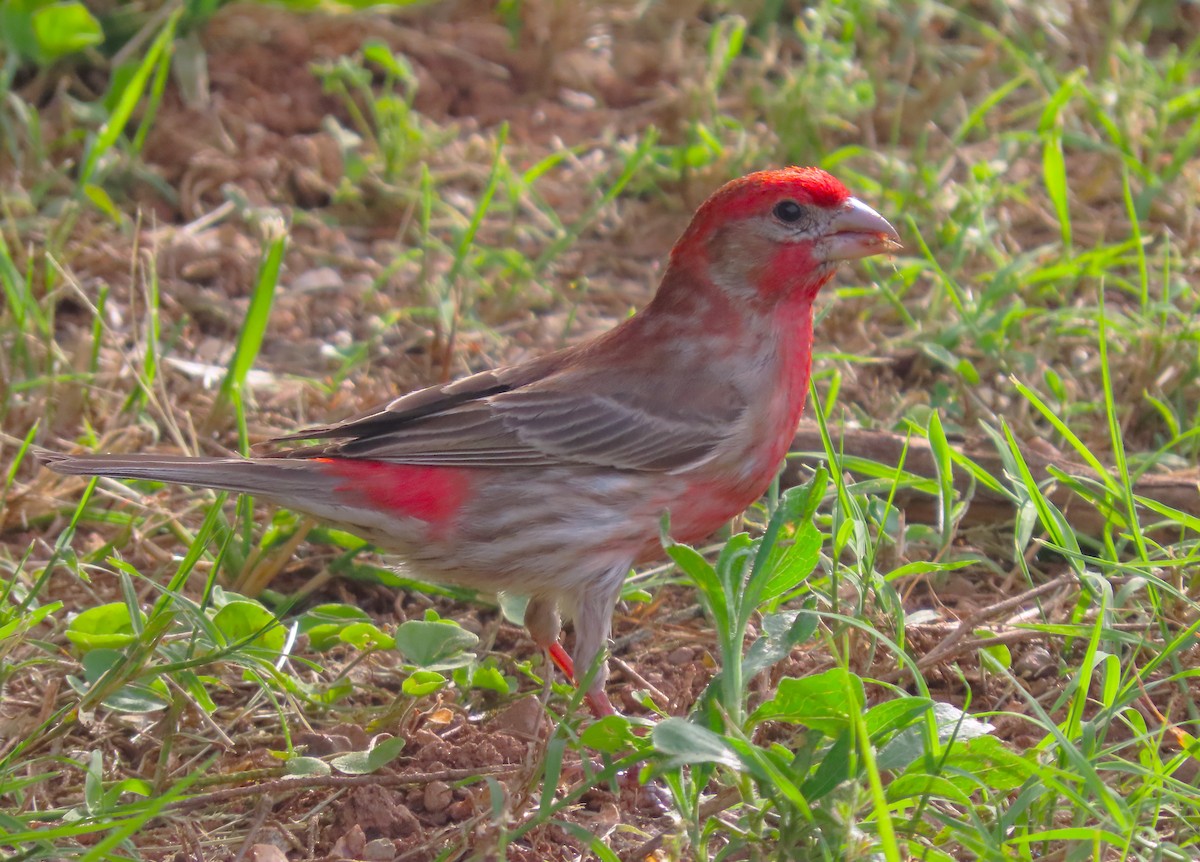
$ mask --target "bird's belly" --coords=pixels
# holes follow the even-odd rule
[[[528,594],[565,594],[612,569],[662,558],[661,519],[665,512],[670,514],[670,535],[679,542],[700,542],[741,513],[759,497],[778,468],[750,470],[746,463],[732,483],[724,470],[704,477],[569,467],[478,472],[472,480],[473,495],[452,520],[436,526],[413,518],[343,505],[312,512],[368,539],[383,550],[398,553],[414,576],[430,581],[461,584],[483,590],[506,590]]]

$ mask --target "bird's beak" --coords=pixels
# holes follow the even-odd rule
[[[870,256],[901,248],[900,236],[893,226],[873,209],[852,196],[840,206],[829,223],[825,237],[818,246],[820,255],[827,261],[851,260]]]

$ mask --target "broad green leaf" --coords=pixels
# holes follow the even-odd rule
[[[133,642],[136,638],[128,606],[122,602],[113,602],[82,611],[68,624],[66,635],[69,640],[82,650],[123,647]],[[146,616],[138,611],[144,624]]]
[[[478,637],[455,623],[447,621],[425,621],[409,620],[399,626],[395,635],[395,645],[409,663],[428,669],[445,669],[460,666],[469,662],[471,657],[462,654],[464,650],[472,649],[478,642]]]
[[[127,683],[116,691],[106,695],[102,702],[104,706],[115,711],[139,714],[163,710],[169,705],[169,693],[163,680],[155,679],[148,683]],[[83,696],[97,697],[94,688],[112,670],[120,670],[126,659],[122,650],[99,648],[87,652],[80,661],[85,675],[83,680],[69,675],[68,682],[76,692]]]
[[[402,692],[411,697],[421,697],[430,695],[445,687],[448,681],[446,677],[436,671],[419,669],[413,672],[402,683]]]
[[[816,569],[819,563],[824,537],[811,521],[806,521],[799,526],[791,544],[782,548],[777,559],[769,561],[770,573],[758,599],[760,603],[769,602],[796,587]]]
[[[101,43],[104,37],[100,23],[81,2],[61,2],[45,6],[33,12],[32,25],[41,62],[47,62]]]
[[[852,766],[858,761],[853,756],[852,735],[848,727],[844,731],[837,735],[832,746],[822,753],[815,772],[801,785],[801,791],[806,799],[817,800],[832,792],[851,776]]]
[[[747,652],[743,665],[743,675],[748,679],[785,658],[795,646],[808,640],[816,630],[819,620],[817,615],[807,609],[799,611],[786,611],[765,615],[762,619],[762,636],[755,640]]]
[[[927,698],[915,697],[903,697],[883,702],[869,709],[865,716],[866,727],[872,741],[876,742],[884,736],[911,726],[925,713],[933,707],[933,702]]]
[[[314,757],[302,756],[296,756],[288,759],[285,765],[285,774],[291,776],[318,776],[331,774],[332,770],[329,764],[324,761]]]
[[[491,691],[501,694],[509,694],[514,688],[497,667],[484,665],[475,669],[471,677],[470,686],[476,689]]]
[[[378,649],[392,649],[395,645],[395,639],[382,631],[371,622],[353,622],[344,627],[338,636],[340,640],[363,651]]]
[[[933,702],[932,707],[937,742],[940,746],[954,739],[960,743],[989,734],[993,729],[992,725],[975,718],[952,705],[941,702]],[[928,752],[927,733],[924,727],[911,726],[904,729],[883,746],[877,756],[877,765],[882,770],[904,769]]]
[[[672,717],[659,722],[652,731],[651,738],[655,748],[661,753],[667,755],[669,764],[673,766],[701,763],[717,763],[736,768],[740,762],[736,753],[723,737],[709,730],[682,718]]]
[[[367,751],[350,752],[331,759],[330,764],[340,772],[351,775],[372,773],[383,767],[399,756],[407,741],[402,737],[392,737],[373,743]]]
[[[923,773],[900,775],[888,784],[886,792],[888,800],[895,801],[907,798],[930,798],[945,799],[957,804],[966,806],[970,805],[970,795],[962,790],[953,782],[942,776]]]
[[[359,608],[343,604],[329,603],[314,607],[302,614],[297,620],[298,634],[307,634],[312,648],[322,652],[341,643],[340,633],[347,625],[357,622],[371,622],[370,617]]]
[[[271,612],[261,605],[251,600],[239,599],[229,602],[219,609],[213,618],[213,623],[230,644],[238,642],[251,637],[250,645],[277,653],[281,651],[286,640],[286,630]]]
[[[642,742],[633,732],[630,719],[621,715],[610,715],[593,722],[585,728],[580,737],[580,741],[584,747],[601,753],[614,754],[630,750]]]
[[[865,700],[862,679],[842,668],[833,668],[825,672],[805,678],[786,678],[781,681],[774,697],[760,706],[751,717],[751,723],[756,724],[766,720],[777,720],[801,724],[832,736],[838,735],[848,726],[851,715],[863,711]]]

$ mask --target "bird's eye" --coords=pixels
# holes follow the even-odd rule
[[[795,223],[801,220],[805,213],[804,208],[793,200],[783,200],[774,207],[773,213],[777,218],[786,223]]]

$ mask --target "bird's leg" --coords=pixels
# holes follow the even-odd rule
[[[578,684],[575,662],[559,642],[560,618],[556,598],[539,596],[530,599],[525,612],[525,625],[536,644],[545,651],[551,661],[574,684]],[[589,645],[595,639],[595,646],[588,660],[588,668],[599,653],[603,640],[608,638],[609,628],[605,622],[611,618],[611,602],[603,608],[604,613],[587,615],[591,604],[584,600],[575,608],[576,642],[576,656],[582,661]],[[669,810],[669,795],[660,787],[654,784],[642,786],[638,781],[636,771],[623,769],[618,778],[619,785],[627,791],[634,791],[651,811],[660,814]],[[589,708],[596,719],[618,714],[604,690],[604,682],[607,676],[605,664],[600,664],[585,696]],[[588,625],[598,618],[602,621],[597,637],[589,637],[596,627]],[[620,573],[623,580],[625,569]]]
[[[556,596],[535,596],[528,602],[525,613],[525,625],[535,643],[546,652],[550,660],[572,684],[578,684],[575,661],[558,641],[561,627],[560,616]],[[609,634],[609,622],[615,598],[611,589],[598,596],[586,592],[575,609],[576,657],[587,662],[586,668],[594,662]],[[604,683],[607,677],[607,666],[603,662],[598,668],[584,698],[595,718],[618,714],[604,690]],[[621,569],[622,581],[627,567]]]
[[[544,651],[552,663],[557,666],[572,684],[576,683],[574,664],[570,656],[558,641],[561,628],[560,617],[556,598],[549,596],[535,596],[530,599],[526,607],[524,618],[525,625],[536,645]]]
[[[570,656],[557,640],[544,647],[550,659],[572,683],[577,683],[573,661]],[[598,718],[618,714],[603,688],[597,689],[593,687],[584,697],[594,717]]]
[[[622,563],[611,568],[600,576],[588,582],[581,592],[575,594],[571,614],[574,623],[575,637],[573,665],[586,674],[591,671],[585,698],[592,713],[597,719],[618,714],[606,694],[605,685],[608,675],[607,661],[602,652],[611,632],[612,614],[620,591],[630,567],[630,563]]]
[[[576,682],[574,666],[573,662],[570,656],[557,640],[544,647],[550,659],[572,683]]]

